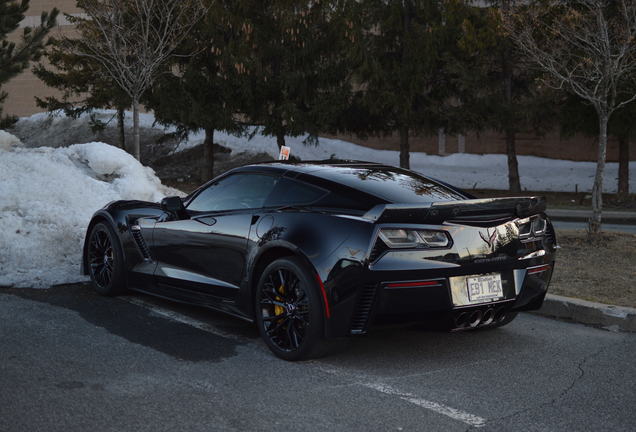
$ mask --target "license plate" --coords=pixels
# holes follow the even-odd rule
[[[469,299],[471,303],[492,301],[493,300],[497,300],[503,297],[503,291],[501,278],[501,274],[494,274],[475,277],[468,277],[466,281]]]

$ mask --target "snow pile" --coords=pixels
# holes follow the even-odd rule
[[[19,139],[13,135],[3,130],[0,130],[0,151],[5,150],[5,151],[10,150],[16,147],[19,147],[23,145]]]
[[[114,144],[118,138],[119,132],[117,128],[116,111],[101,109],[83,113],[76,118],[68,117],[61,111],[43,112],[20,118],[16,124],[12,126],[12,132],[22,139],[25,147],[61,147],[79,143],[83,143],[95,141],[106,141]],[[140,113],[140,126],[146,136],[155,132],[160,135],[164,130],[159,126],[154,124],[154,114]],[[128,133],[132,133],[132,113],[126,112],[124,123]],[[101,131],[93,130],[94,122],[99,122],[106,127]]]
[[[163,186],[152,170],[142,165],[130,155],[122,150],[104,143],[92,142],[58,149],[44,147],[32,149],[16,148],[10,151],[0,149],[0,286],[43,287],[61,283],[75,282],[85,279],[80,274],[81,251],[86,228],[92,214],[110,201],[124,199],[137,199],[158,202],[163,196],[180,194],[179,191]]]

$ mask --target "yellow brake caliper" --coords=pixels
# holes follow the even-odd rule
[[[282,315],[285,311],[283,307],[279,305],[275,305],[274,309],[275,315],[275,316]],[[285,289],[283,284],[281,284],[277,291],[281,294],[285,294]],[[275,296],[276,300],[282,302],[283,300],[280,296]]]

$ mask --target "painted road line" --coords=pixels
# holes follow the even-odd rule
[[[321,371],[334,375],[355,377],[354,383],[386,395],[397,397],[402,400],[423,408],[475,427],[483,427],[486,423],[486,419],[446,405],[419,397],[411,393],[404,392],[390,385],[351,373],[342,369],[322,365],[316,361],[310,361],[305,364],[316,366]],[[255,341],[234,334],[223,331],[210,324],[174,311],[145,300],[135,297],[120,297],[120,299],[149,310],[168,319],[184,324],[215,335],[243,343]]]
[[[426,409],[435,412],[477,428],[485,426],[486,422],[484,418],[443,404],[425,399],[419,397],[411,393],[403,392],[391,386],[382,383],[374,382],[360,384],[363,386],[391,396],[396,396],[403,400]]]
[[[393,386],[374,379],[366,375],[358,374],[330,365],[324,365],[315,360],[306,363],[312,364],[325,373],[338,376],[341,379],[347,379],[354,382],[353,384],[362,386],[387,395],[397,397],[402,400],[453,419],[464,423],[476,428],[484,427],[487,421],[485,418],[437,402],[425,399],[411,393],[403,391]]]

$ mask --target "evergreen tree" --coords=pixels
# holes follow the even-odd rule
[[[248,54],[242,63],[250,81],[246,112],[252,123],[262,126],[264,134],[276,137],[279,147],[285,144],[285,135],[297,136],[307,132],[314,139],[318,132],[332,126],[335,118],[347,101],[348,71],[344,64],[347,39],[342,37],[345,27],[343,9],[349,1],[327,0],[311,2],[298,2],[290,0],[240,0],[240,14],[245,19],[240,31]]]
[[[458,59],[458,44],[462,21],[467,9],[462,1],[406,0],[402,1],[360,0],[352,17],[354,30],[359,29],[353,45],[353,58],[357,59],[356,76],[357,83],[353,105],[354,112],[360,112],[367,120],[353,119],[353,128],[371,133],[388,133],[398,132],[400,137],[400,166],[408,169],[410,156],[409,135],[417,133],[432,132],[441,127],[452,129],[457,102],[457,81],[453,65]]]
[[[495,130],[504,134],[505,138],[508,163],[508,182],[510,192],[521,192],[521,187],[517,158],[516,141],[518,133],[532,131],[542,134],[550,125],[555,113],[551,108],[553,94],[537,85],[540,73],[532,66],[527,58],[517,49],[503,25],[502,16],[513,4],[515,0],[491,0],[488,8],[474,8],[470,18],[464,22],[461,46],[466,54],[465,61],[461,64],[464,111],[472,120],[471,126],[478,130]]]
[[[36,28],[25,27],[18,43],[7,41],[7,36],[18,28],[20,23],[24,18],[24,14],[29,8],[29,0],[0,0],[0,128],[9,126],[16,119],[2,116],[2,105],[8,94],[2,91],[2,85],[26,69],[31,61],[37,61],[41,55],[47,42],[46,37],[55,24],[58,13],[58,9],[53,9],[49,12],[43,12],[41,16],[41,24]]]
[[[41,63],[37,64],[33,70],[34,74],[48,86],[60,90],[62,96],[56,97],[36,98],[37,105],[49,111],[62,110],[68,117],[77,118],[82,114],[100,108],[113,108],[117,110],[117,115],[119,135],[119,147],[126,149],[124,122],[125,110],[130,106],[130,99],[108,75],[104,75],[101,63],[89,58],[75,54],[73,50],[67,49],[69,43],[73,43],[73,40],[61,42],[53,37],[45,55],[51,67],[47,67]],[[95,125],[99,127],[104,125]]]
[[[246,76],[243,61],[244,53],[240,32],[241,27],[245,30],[236,2],[231,0],[207,0],[207,15],[192,28],[180,47],[170,68],[170,72],[163,75],[153,87],[145,102],[148,107],[154,110],[156,119],[163,124],[177,125],[177,134],[183,138],[193,131],[205,130],[205,139],[203,144],[204,156],[200,176],[203,182],[214,176],[214,131],[219,130],[239,133],[243,128],[239,121],[241,107],[245,100]],[[179,56],[179,52],[196,54]]]

